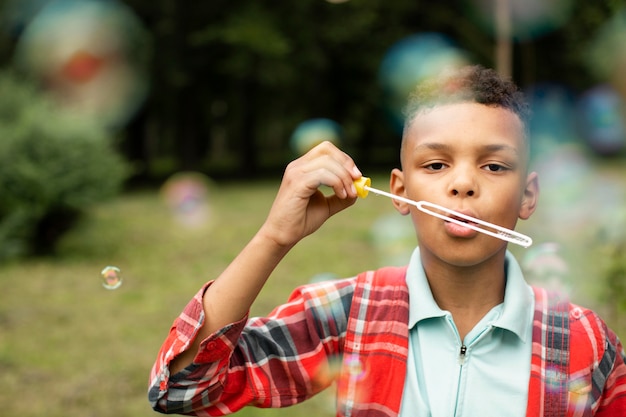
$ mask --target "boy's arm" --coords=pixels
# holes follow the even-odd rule
[[[288,165],[275,200],[265,222],[257,233],[232,262],[206,291],[203,296],[204,322],[190,347],[175,358],[170,365],[170,374],[174,374],[191,364],[198,351],[201,342],[218,330],[231,323],[241,320],[246,314],[273,270],[293,246],[306,236],[314,232],[331,216],[353,204],[358,196],[352,182],[362,176],[352,159],[329,142],[324,142]],[[321,185],[331,187],[334,193],[326,197],[319,189]]]
[[[203,341],[193,365],[174,375],[169,374],[170,359],[186,349],[189,341],[193,340],[203,320],[202,297],[210,282],[205,285],[188,304],[174,323],[166,340],[160,350],[151,372],[148,398],[155,411],[171,414],[224,415],[233,413],[247,405],[262,407],[285,407],[301,402],[330,385],[335,376],[332,365],[343,345],[356,279],[345,279],[305,285],[296,289],[285,303],[275,309],[266,317],[247,320],[247,316],[237,322],[229,324]],[[332,321],[328,316],[332,310]]]

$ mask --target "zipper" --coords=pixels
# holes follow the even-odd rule
[[[462,344],[460,348],[459,356],[458,361],[459,365],[463,366],[466,360],[467,346],[463,344]]]

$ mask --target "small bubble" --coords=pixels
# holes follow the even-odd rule
[[[371,383],[367,383],[363,380],[367,377],[367,366],[355,353],[343,359],[343,371],[338,382],[337,397],[337,406],[343,411],[350,409],[353,405],[358,404],[366,403],[371,395],[371,390],[375,387]]]
[[[363,379],[365,377],[366,373],[365,365],[362,362],[357,355],[351,355],[345,359],[345,365],[346,365],[350,375],[350,377],[359,380]]]
[[[122,278],[120,269],[114,266],[106,266],[101,272],[102,283],[103,287],[109,290],[114,290],[120,287],[122,283]]]
[[[557,366],[548,366],[545,371],[545,381],[546,387],[549,391],[554,392],[559,392],[567,389],[567,375]]]
[[[322,272],[324,273],[319,273],[313,276],[308,282],[312,284],[316,283],[320,283],[328,281],[331,281],[339,279],[339,276],[331,272]]]

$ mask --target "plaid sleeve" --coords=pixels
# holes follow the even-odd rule
[[[197,293],[174,323],[167,338],[161,348],[151,373],[149,399],[153,408],[158,412],[209,416],[228,415],[247,405],[262,407],[284,407],[303,401],[331,384],[334,378],[332,365],[341,352],[354,288],[354,278],[307,285],[296,289],[286,304],[278,307],[265,318],[253,318],[228,325],[203,341],[193,363],[178,374],[170,376],[168,366],[171,360],[190,345],[204,319],[201,299],[207,286]]]
[[[593,389],[600,391],[596,386],[601,386],[601,390],[596,416],[626,416],[626,356],[621,342],[615,333],[602,322],[600,322],[604,338],[604,352],[598,363],[597,369],[593,376]]]
[[[620,341],[616,335],[597,314],[590,310],[571,304],[570,315],[570,334],[571,338],[568,391],[568,411],[567,416],[574,417],[599,416],[626,416],[626,370],[624,350]]]

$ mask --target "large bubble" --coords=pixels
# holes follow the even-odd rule
[[[543,83],[526,88],[526,94],[533,111],[533,115],[530,121],[529,126],[531,141],[531,150],[533,157],[551,152],[554,147],[578,141],[575,120],[575,96],[569,89],[561,85],[549,83]]]
[[[465,0],[466,5],[469,15],[475,19],[481,26],[495,35],[499,25],[505,25],[510,28],[512,37],[519,40],[526,40],[539,37],[560,27],[571,17],[573,0],[509,0],[505,1],[497,0]]]
[[[592,74],[595,75],[599,82],[606,82],[611,84],[619,93],[622,97],[626,100],[626,63],[626,9],[625,7],[604,24],[592,37],[588,53],[585,62]]]
[[[59,0],[49,2],[34,15],[23,31],[16,47],[16,64],[37,79],[64,105],[69,107],[81,115],[93,117],[105,126],[115,128],[123,126],[142,104],[148,90],[146,67],[150,52],[148,33],[139,20],[127,6],[116,1],[78,0]],[[18,2],[13,5],[19,12]]]
[[[608,156],[617,154],[626,149],[626,100],[613,88],[606,83],[586,91],[579,100],[579,113],[577,118],[582,135],[593,151],[601,155]]]
[[[190,172],[177,173],[171,176],[162,186],[160,192],[162,199],[171,212],[175,220],[182,225],[191,228],[196,228],[209,224],[211,212],[209,191],[211,182],[207,176],[199,172]]]
[[[328,141],[338,146],[341,146],[343,135],[342,127],[336,122],[330,119],[324,118],[315,118],[303,122],[298,125],[292,134],[290,141],[290,145],[293,151],[298,155],[304,154],[317,145],[325,141]]]
[[[567,279],[570,269],[564,258],[561,245],[555,242],[547,242],[538,244],[527,250],[523,256],[521,264],[529,281],[534,284],[541,285],[542,287],[567,293],[569,290]]]
[[[391,46],[384,56],[379,69],[379,81],[383,94],[383,106],[392,126],[396,131],[401,132],[404,121],[403,111],[408,95],[414,90],[416,85],[425,80],[438,74],[444,69],[461,67],[469,63],[469,58],[467,53],[458,47],[448,38],[444,34],[428,32],[415,34],[402,39]]]
[[[540,205],[527,226],[535,229],[530,234],[537,238],[535,247],[527,250],[526,256],[531,257],[524,260],[526,267],[537,260],[528,277],[536,277],[540,281],[548,281],[546,285],[559,284],[558,275],[564,271],[557,256],[569,264],[567,279],[573,286],[578,296],[587,296],[585,292],[579,293],[579,289],[594,285],[588,278],[601,276],[601,263],[605,261],[605,257],[598,258],[598,253],[603,246],[618,245],[623,239],[626,222],[626,188],[624,182],[623,170],[616,169],[617,165],[606,163],[604,159],[590,157],[583,146],[563,145],[539,157],[536,166],[541,185]],[[541,241],[553,242],[552,253],[550,244],[540,245]],[[597,258],[590,264],[586,259],[590,256]],[[534,251],[540,249],[545,251],[539,253]]]
[[[395,212],[391,212],[378,218],[373,224],[370,231],[370,235],[378,254],[380,265],[402,265],[406,264],[416,245],[415,232],[412,224],[410,218],[406,216],[402,216]]]
[[[593,178],[593,167],[590,159],[582,146],[569,144],[556,147],[537,156],[535,163],[535,168],[539,175],[541,187],[540,206],[534,217],[544,218],[539,223],[543,225],[541,233],[570,238],[578,233],[583,225],[588,224],[589,216],[589,207],[583,204],[587,199]],[[587,219],[584,223],[581,219]]]

